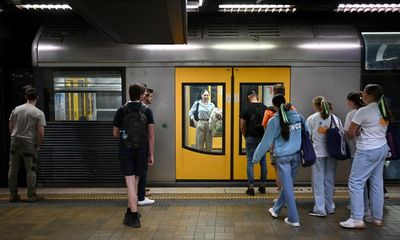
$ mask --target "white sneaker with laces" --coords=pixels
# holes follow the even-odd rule
[[[146,197],[145,196],[144,200],[140,201],[138,201],[138,205],[141,206],[150,205],[155,203],[155,200],[150,199]]]
[[[285,223],[294,227],[299,227],[300,225],[300,223],[298,222],[293,223],[289,221],[287,217],[284,219],[284,223]]]
[[[340,226],[344,227],[345,228],[365,228],[365,224],[363,220],[358,220],[350,218],[348,220],[341,222],[340,221]]]
[[[278,216],[278,214],[272,209],[274,208],[269,208],[269,212],[273,218],[277,218]]]

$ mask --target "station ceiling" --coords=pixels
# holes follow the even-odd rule
[[[187,43],[187,31],[188,27],[187,18],[187,14],[210,14],[219,13],[272,14],[276,15],[293,14],[321,14],[337,12],[339,4],[371,4],[396,3],[400,2],[399,0],[387,0],[383,1],[379,0],[339,0],[219,0],[6,0],[6,3],[0,3],[0,11],[33,11],[38,15],[47,11],[54,11],[58,14],[65,10],[79,15],[99,30],[104,33],[116,42],[134,44],[178,44]],[[25,9],[17,9],[16,5],[25,5],[27,4],[67,4],[73,9],[67,10],[65,9],[61,10],[38,8],[29,10]],[[366,14],[387,13],[400,14],[398,9],[394,12],[396,8],[394,7],[389,11],[385,9],[375,8],[369,8],[365,9],[352,7],[344,10],[350,13],[357,14],[366,11]],[[231,6],[225,7],[220,7],[223,5],[248,5],[240,8],[235,8]],[[256,7],[265,5],[266,7],[260,9]]]

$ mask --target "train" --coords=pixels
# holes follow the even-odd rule
[[[116,109],[129,99],[127,91],[130,84],[138,82],[143,83],[154,90],[155,99],[150,107],[154,114],[156,124],[155,163],[148,172],[148,183],[153,186],[162,185],[243,185],[246,178],[246,158],[243,138],[240,133],[239,120],[240,109],[246,104],[245,92],[249,89],[255,89],[264,103],[271,106],[272,86],[279,83],[285,85],[287,98],[303,116],[307,117],[313,113],[311,101],[313,97],[321,95],[333,103],[333,113],[344,121],[347,112],[346,97],[349,92],[359,90],[369,81],[376,81],[372,74],[385,72],[395,73],[399,69],[398,48],[399,33],[392,31],[379,31],[367,28],[361,29],[359,24],[346,19],[331,21],[300,17],[296,15],[226,14],[219,13],[207,15],[195,14],[188,16],[188,43],[180,45],[123,44],[114,42],[83,20],[75,17],[55,19],[46,22],[40,27],[32,44],[32,60],[35,71],[35,82],[40,94],[38,106],[45,110],[47,121],[45,141],[39,156],[38,184],[44,186],[78,185],[101,186],[116,186],[124,183],[119,171],[118,140],[112,138],[112,122]],[[212,101],[223,114],[223,127],[219,135],[213,137],[213,148],[207,151],[194,148],[195,129],[191,127],[188,112],[201,89],[209,90]],[[337,183],[346,184],[350,168],[349,160],[339,161],[336,177]],[[295,182],[308,184],[311,180],[310,168],[301,168]],[[273,182],[275,175],[273,168],[268,167],[268,181]],[[385,90],[392,94],[397,85],[384,85]],[[394,104],[394,113],[398,112],[398,106]]]

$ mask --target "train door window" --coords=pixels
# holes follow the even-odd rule
[[[86,72],[72,72],[61,71],[54,73],[54,115],[56,121],[112,121],[115,112],[122,103],[122,82],[121,73],[116,71]]]
[[[200,152],[216,154],[224,154],[224,126],[225,120],[224,114],[225,84],[212,84],[204,83],[196,84],[184,84],[182,98],[183,96],[183,106],[182,111],[183,118],[182,133],[183,133],[182,142],[184,148]]]
[[[248,108],[250,103],[248,97],[248,93],[250,92],[254,92],[256,93],[258,97],[258,101],[262,103],[266,106],[272,106],[273,88],[274,84],[262,84],[256,83],[258,84],[240,84],[240,110],[241,114],[247,108]],[[246,153],[246,146],[244,136],[242,135],[243,136],[239,138],[240,151],[239,155],[245,155]],[[262,119],[258,119],[261,120],[262,122]]]

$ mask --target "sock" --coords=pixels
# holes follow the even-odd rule
[[[131,210],[128,206],[127,208],[127,213],[130,213],[131,211]]]

